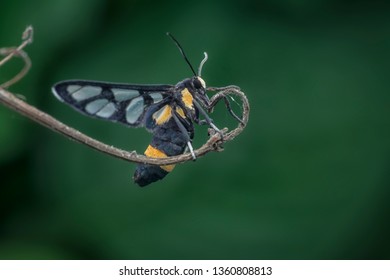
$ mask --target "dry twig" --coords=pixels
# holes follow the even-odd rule
[[[23,31],[22,40],[23,40],[20,46],[16,47],[2,48],[0,50],[0,55],[7,56],[0,61],[0,67],[10,60],[13,56],[19,56],[23,59],[25,64],[23,69],[16,75],[8,81],[0,85],[0,88],[7,88],[13,84],[17,82],[25,76],[29,70],[31,66],[31,61],[28,55],[23,50],[24,47],[32,43],[33,39],[33,30],[32,26],[28,26],[24,32]]]
[[[192,160],[192,155],[188,153],[177,156],[173,156],[165,158],[152,158],[137,154],[136,151],[128,152],[103,143],[80,132],[62,123],[51,116],[26,103],[4,88],[9,86],[22,78],[27,72],[31,64],[29,57],[23,50],[25,46],[32,42],[32,27],[28,27],[24,33],[22,44],[16,48],[4,48],[0,50],[6,50],[1,53],[9,55],[0,61],[0,67],[14,56],[21,56],[25,62],[25,67],[21,72],[9,81],[0,86],[0,103],[44,126],[69,138],[99,151],[124,160],[132,162],[156,165],[163,165],[174,164]],[[208,88],[209,91],[218,91],[210,99],[212,103],[217,102],[221,96],[237,95],[242,101],[243,113],[242,121],[236,128],[228,132],[225,128],[222,140],[220,134],[210,130],[210,137],[204,145],[194,151],[196,157],[200,157],[211,151],[220,151],[222,144],[232,140],[242,132],[248,122],[249,112],[249,103],[244,93],[236,86],[230,86],[221,88]]]

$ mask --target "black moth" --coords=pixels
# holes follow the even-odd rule
[[[197,75],[177,41],[171,34],[167,33],[174,41],[194,74],[192,78],[185,79],[174,85],[147,85],[125,84],[80,80],[71,80],[59,82],[52,87],[53,94],[61,101],[69,105],[78,111],[89,116],[121,123],[131,127],[144,127],[153,134],[152,140],[145,152],[146,157],[160,158],[182,154],[188,149],[195,160],[195,155],[191,143],[194,136],[194,129],[193,122],[200,124],[206,124],[221,133],[209,117],[206,112],[211,110],[212,106],[206,93],[206,84],[200,76],[202,67],[207,59],[207,53],[200,64]],[[146,164],[138,164],[133,177],[135,183],[142,187],[163,178],[173,169],[174,165],[159,166]],[[235,114],[230,110],[230,106],[226,106],[232,115],[239,120]],[[225,102],[229,102],[224,96]],[[204,119],[200,120],[200,114]]]

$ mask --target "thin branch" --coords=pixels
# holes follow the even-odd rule
[[[4,48],[0,49],[0,54],[13,54],[17,56],[20,56],[24,61],[24,66],[20,72],[11,79],[4,83],[0,85],[0,87],[5,88],[7,88],[16,83],[24,77],[28,72],[31,67],[31,61],[27,53],[22,50],[17,50],[14,48]]]
[[[20,56],[24,61],[24,66],[22,70],[18,74],[8,81],[0,85],[3,88],[7,88],[13,84],[17,82],[25,76],[29,70],[31,66],[31,61],[28,55],[23,50],[24,47],[32,43],[33,39],[33,30],[32,26],[28,26],[24,32],[23,31],[22,40],[23,40],[20,46],[16,47],[0,48],[0,55],[7,56],[0,61],[0,67],[10,60],[13,56]]]
[[[82,133],[77,130],[66,125],[49,115],[30,105],[18,98],[10,92],[0,87],[0,103],[42,125],[71,139],[99,151],[121,159],[127,161],[138,163],[157,165],[164,165],[180,163],[192,160],[192,155],[188,153],[180,155],[163,158],[152,158],[140,155],[135,151],[128,152],[103,143]],[[198,158],[212,151],[222,151],[221,144],[232,140],[242,132],[248,122],[249,112],[249,103],[244,93],[236,86],[229,86],[221,88],[207,88],[211,91],[219,91],[209,99],[212,103],[217,102],[223,96],[227,96],[232,94],[237,96],[241,99],[243,104],[242,121],[236,128],[228,132],[225,128],[222,140],[221,135],[213,130],[209,128],[210,137],[204,145],[194,151],[195,154]],[[27,45],[26,40],[8,56],[20,55],[23,48]],[[0,62],[0,66],[5,64],[4,59]],[[28,57],[26,53],[24,58]],[[7,61],[11,58],[7,57]]]

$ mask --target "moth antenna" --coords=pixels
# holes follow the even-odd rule
[[[172,39],[180,51],[185,60],[190,67],[194,75],[195,77],[196,75],[196,71],[195,73],[194,69],[188,59],[183,49],[179,43],[173,36],[171,33],[167,32],[166,34]]]
[[[202,61],[200,63],[198,70],[198,76],[201,77],[201,73],[203,66],[207,60],[208,58],[208,56],[206,52],[204,52],[204,57]]]

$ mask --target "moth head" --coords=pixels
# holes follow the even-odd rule
[[[204,90],[206,89],[206,85],[204,80],[200,77],[199,76],[195,76],[192,81],[193,85],[196,90]]]
[[[202,78],[198,76],[195,76],[191,79],[192,85],[196,95],[206,104],[208,104],[209,100],[208,96],[206,94],[206,84],[204,80]]]

